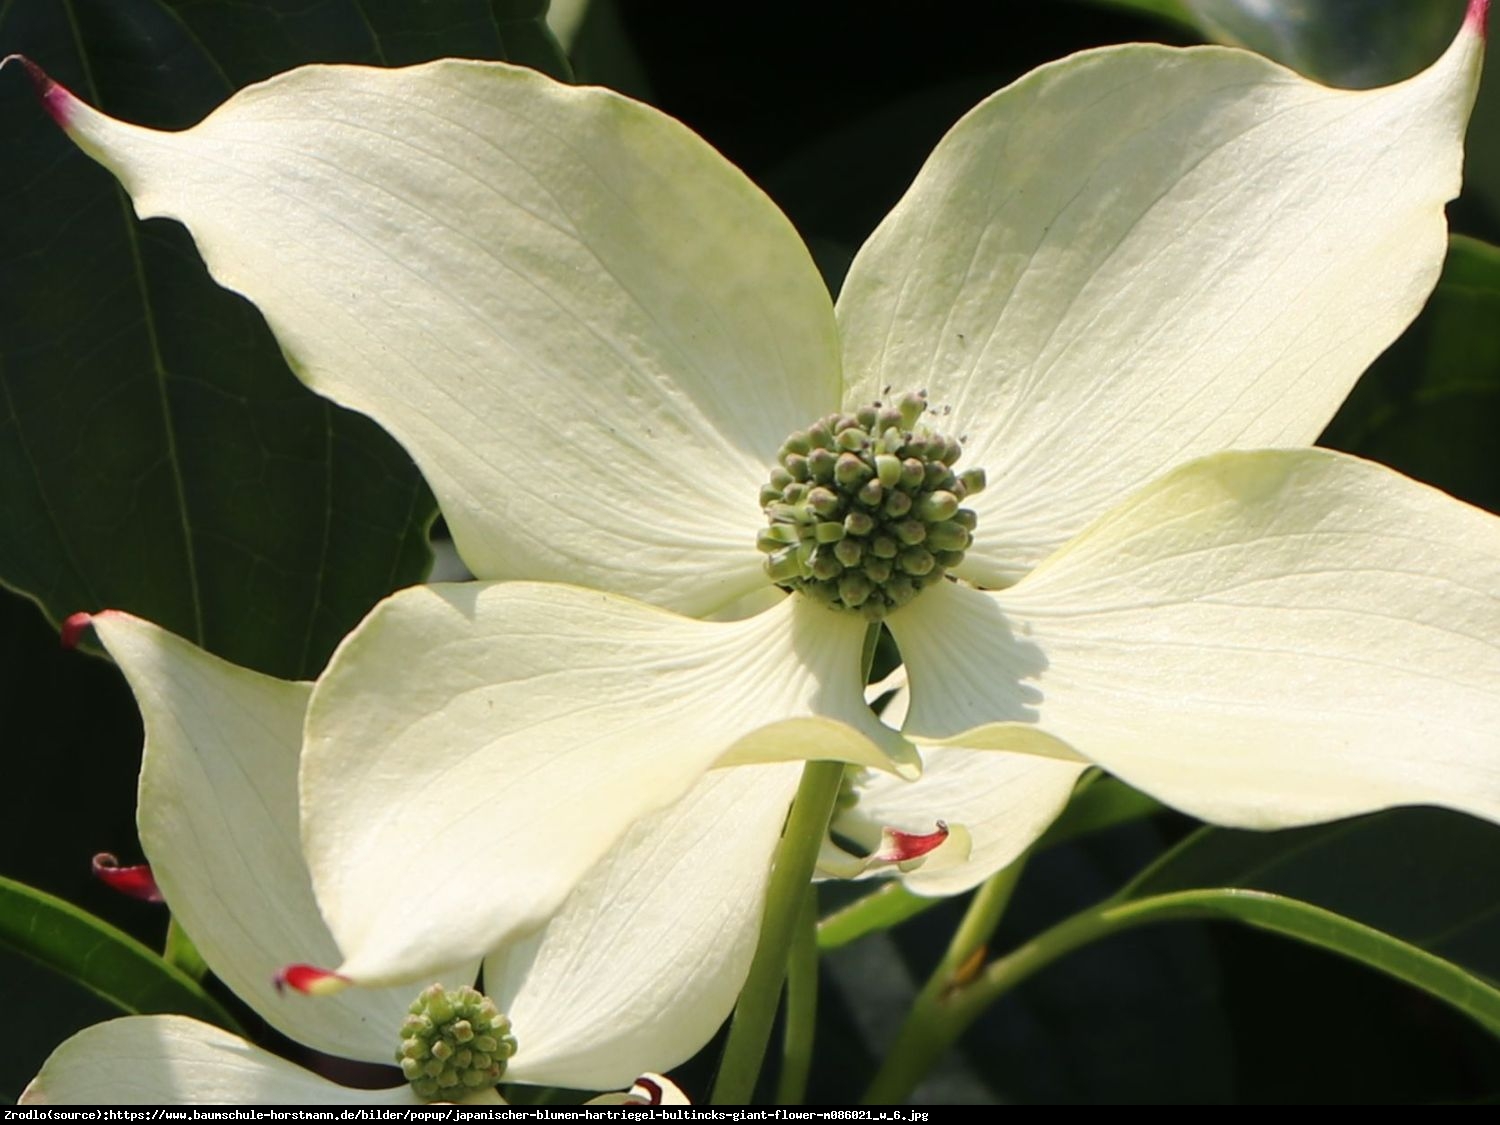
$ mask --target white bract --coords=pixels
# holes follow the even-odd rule
[[[51,87],[47,104],[77,143],[120,176],[141,215],[182,219],[218,281],[255,301],[308,385],[379,420],[420,463],[477,583],[403,591],[379,606],[336,654],[309,703],[302,783],[304,837],[315,886],[350,977],[372,985],[411,979],[541,923],[638,818],[676,802],[713,767],[817,756],[910,773],[912,748],[876,723],[861,699],[861,616],[777,592],[762,569],[760,492],[785,438],[826,415],[922,388],[989,487],[971,499],[978,531],[963,563],[886,619],[911,674],[910,737],[971,748],[962,810],[930,779],[905,790],[923,816],[970,820],[987,865],[1025,845],[1065,801],[1080,771],[1096,763],[1179,808],[1222,824],[1273,828],[1420,801],[1500,818],[1500,533],[1493,519],[1377,466],[1306,449],[1363,370],[1415,315],[1438,277],[1482,52],[1483,4],[1477,0],[1451,49],[1426,73],[1384,90],[1332,91],[1238,50],[1130,46],[1087,52],[1037,70],[975,108],[940,142],[909,191],[856,257],[835,307],[791,224],[736,170],[676,121],[606,90],[567,87],[509,65],[448,61],[402,70],[310,66],[241,92],[193,129],[169,134],[118,123]],[[466,862],[434,876],[427,840],[462,840]],[[697,907],[711,917],[734,891],[728,880]]]
[[[393,1066],[403,1019],[418,988],[359,989],[320,999],[277,989],[277,973],[293,955],[333,959],[337,950],[319,914],[297,839],[297,766],[310,684],[276,680],[223,662],[151,624],[115,611],[94,616],[97,633],[125,673],[142,710],[147,735],[137,814],[141,838],[163,897],[216,976],[275,1029],[318,1052]],[[713,775],[688,801],[639,823],[610,859],[596,867],[545,929],[483,960],[485,991],[508,1018],[518,1046],[503,1081],[602,1089],[626,1088],[644,1072],[677,1065],[698,1050],[729,1013],[748,965],[765,879],[764,865],[739,859],[743,849],[727,848],[715,828],[733,811],[742,831],[770,849],[797,777],[784,766],[761,768],[758,782],[729,771]],[[417,1103],[410,1086],[376,1091],[347,1089],[217,1028],[180,1016],[133,1016],[93,1026],[59,1046],[21,1100],[28,1103]],[[691,905],[728,864],[744,895],[707,917]],[[462,842],[424,833],[423,849],[434,877],[464,861]],[[431,973],[451,988],[474,982],[478,958]],[[403,899],[404,886],[393,882],[387,893]]]

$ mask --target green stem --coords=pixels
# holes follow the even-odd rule
[[[803,905],[797,920],[787,966],[782,1062],[775,1100],[776,1105],[799,1105],[803,1103],[811,1067],[817,1016],[819,958],[817,893],[814,886],[809,883],[804,892]]]
[[[947,1047],[958,1037],[966,1023],[952,1031],[951,1009],[956,999],[968,989],[959,975],[984,951],[1007,906],[1029,854],[1024,854],[1007,867],[993,876],[977,891],[944,956],[916,998],[896,1040],[864,1098],[864,1104],[890,1104],[904,1100]]]
[[[180,925],[174,915],[169,920],[162,958],[194,980],[201,982],[208,972],[208,967],[193,942]]]
[[[711,1099],[713,1105],[748,1105],[766,1050],[779,1001],[795,923],[803,907],[805,892],[842,782],[844,767],[840,762],[808,761],[774,860],[758,946],[731,1023],[730,1032]]]

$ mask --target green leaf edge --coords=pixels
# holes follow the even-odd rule
[[[1332,911],[1293,898],[1269,892],[1236,888],[1189,890],[1131,900],[1129,888],[1100,908],[1098,916],[1107,933],[1159,921],[1186,920],[1229,920],[1298,940],[1366,965],[1413,986],[1469,1015],[1494,1035],[1500,1038],[1500,990],[1459,966],[1389,934]]]
[[[67,901],[0,875],[0,943],[85,988],[127,1014],[150,1014],[169,1011],[192,1016],[241,1035],[245,1032],[233,1017],[202,987],[131,936]],[[58,931],[82,944],[94,941],[85,957],[70,956],[49,945],[44,936]],[[172,1008],[162,1007],[174,992],[181,998]]]

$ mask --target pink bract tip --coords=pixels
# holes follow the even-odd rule
[[[116,856],[110,853],[99,853],[92,859],[92,874],[102,882],[116,892],[148,902],[159,903],[164,901],[149,865],[121,866]]]
[[[25,69],[43,106],[56,124],[65,129],[69,126],[73,107],[78,101],[71,92],[51,78],[41,67],[25,56],[13,53],[0,61],[0,68],[15,61]]]
[[[63,648],[69,650],[75,649],[84,632],[92,623],[93,615],[87,612],[77,612],[67,617],[62,624],[60,632],[60,642]]]
[[[1487,23],[1490,0],[1470,0],[1465,17],[1465,26],[1471,28],[1482,38],[1487,38]]]
[[[286,967],[275,975],[274,984],[279,993],[288,986],[298,992],[309,995],[325,995],[341,990],[348,982],[346,978],[337,973],[306,964],[295,964]]]
[[[936,821],[936,831],[926,834],[915,834],[887,828],[885,835],[886,845],[879,857],[889,862],[901,863],[922,857],[939,847],[949,836],[949,829],[944,821]]]

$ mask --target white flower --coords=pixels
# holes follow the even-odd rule
[[[971,501],[979,523],[968,557],[887,619],[912,677],[911,736],[1010,754],[976,770],[1018,789],[1033,834],[1092,762],[1198,817],[1269,828],[1424,801],[1500,818],[1500,533],[1493,519],[1376,466],[1321,451],[1253,452],[1312,442],[1364,368],[1414,316],[1437,278],[1482,51],[1484,0],[1474,0],[1463,30],[1440,62],[1410,81],[1376,91],[1331,91],[1241,51],[1130,46],[1084,53],[1032,72],[956,124],[852,265],[835,309],[795,231],[760,192],[679,123],[607,91],[567,87],[504,65],[447,61],[401,71],[307,67],[241,92],[194,129],[170,135],[113,122],[52,86],[47,104],[73,138],[120,177],[142,214],[181,218],[220,282],[253,298],[307,384],[380,420],[419,461],[477,583],[406,591],[381,604],[336,654],[310,702],[303,779],[305,840],[318,896],[352,977],[372,985],[411,978],[541,923],[637,818],[680,799],[711,767],[814,756],[903,769],[914,757],[861,703],[861,615],[776,593],[755,550],[764,486],[786,438],[826,415],[923,388],[989,487]],[[465,839],[468,868],[429,881],[420,842]]]
[[[105,612],[92,618],[99,637],[125,673],[143,712],[146,734],[138,819],[142,842],[166,902],[220,980],[276,1030],[319,1052],[393,1066],[414,987],[348,990],[317,1000],[277,987],[278,972],[293,955],[332,958],[336,950],[317,909],[297,840],[297,762],[310,684],[277,680],[220,661],[170,633],[123,613]],[[752,951],[733,903],[711,919],[690,908],[701,882],[718,878],[728,861],[712,832],[731,807],[723,786],[710,786],[664,815],[643,820],[612,861],[599,866],[545,929],[483,960],[485,990],[508,1019],[517,1046],[503,1081],[602,1089],[628,1087],[642,1073],[676,1065],[696,1052],[728,1015]],[[222,1030],[182,1016],[132,1016],[90,1027],[58,1048],[21,1100],[27,1103],[228,1103],[420,1102],[408,1085],[379,1091],[349,1090]],[[464,863],[462,840],[422,834],[429,878]],[[752,937],[765,873],[743,863],[738,870]],[[474,982],[478,958],[431,974],[452,989]],[[768,800],[784,809],[788,794],[764,784]],[[387,893],[400,900],[404,887],[394,881]]]

